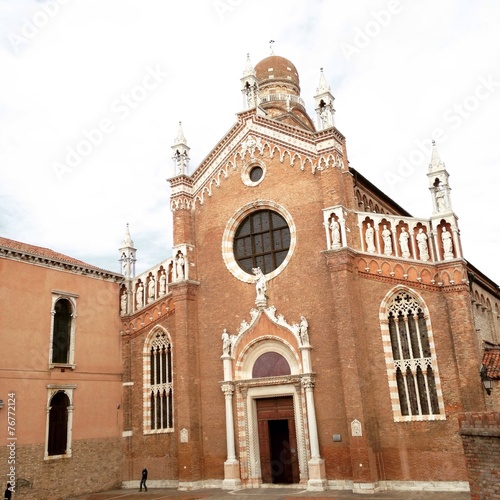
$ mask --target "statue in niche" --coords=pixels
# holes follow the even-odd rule
[[[392,243],[391,232],[387,227],[387,225],[383,225],[382,238],[383,238],[384,246],[384,254],[387,255],[392,255]]]
[[[406,230],[405,227],[402,227],[399,239],[402,257],[404,258],[408,258],[410,257],[409,244],[409,234]]]
[[[448,231],[446,227],[443,227],[442,234],[441,232],[441,237],[443,245],[444,254],[444,258],[453,258],[453,247],[452,236],[451,232]]]
[[[299,336],[302,344],[304,345],[308,345],[309,343],[308,326],[309,326],[307,321],[305,317],[301,315],[300,319],[299,330]]]
[[[423,230],[423,228],[419,228],[419,230],[416,237],[417,243],[419,250],[420,260],[424,261],[428,261],[430,257],[429,254],[428,249],[428,245],[427,240],[428,238],[426,234]]]
[[[223,350],[223,355],[225,356],[229,356],[231,355],[231,351],[232,345],[231,337],[227,331],[225,328],[222,334]]]
[[[320,109],[319,115],[324,129],[329,127],[330,125],[330,116],[328,107],[324,104],[322,105]]]
[[[120,310],[121,314],[126,314],[127,312],[127,295],[128,295],[126,290],[123,290],[123,292],[121,296],[120,304],[121,306]]]
[[[340,224],[332,217],[331,222],[329,228],[330,226],[331,234],[331,246],[332,248],[339,247],[340,245]]]
[[[153,277],[151,277],[148,284],[148,303],[149,303],[155,300],[155,281]]]
[[[177,171],[178,175],[184,175],[188,165],[188,156],[186,152],[184,151],[181,153],[178,149],[175,154],[175,160],[177,167]]]
[[[376,250],[374,243],[374,229],[369,222],[367,225],[365,236],[365,239],[367,247],[367,251],[373,254]]]
[[[180,251],[179,251],[176,258],[176,268],[177,280],[183,280],[185,277],[185,260],[182,252]]]
[[[256,299],[257,301],[266,299],[265,294],[267,287],[265,276],[259,267],[251,269],[256,277],[256,282],[255,280],[256,288]]]
[[[436,203],[438,212],[444,211],[447,207],[446,196],[445,190],[438,188],[436,192]]]
[[[143,292],[144,288],[142,284],[142,282],[139,282],[136,292],[136,300],[137,306],[138,308],[143,306]]]
[[[121,259],[120,259],[122,262],[123,274],[125,277],[129,277],[129,272],[130,274],[129,268],[130,270],[129,263],[129,258],[128,260],[125,253],[122,253]]]
[[[160,278],[160,286],[159,291],[160,295],[164,295],[166,292],[166,275],[164,270],[162,270]]]

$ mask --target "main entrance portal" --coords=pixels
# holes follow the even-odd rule
[[[293,402],[293,396],[286,396],[282,397],[256,399],[261,469],[263,483],[284,484],[299,483],[299,469],[297,455],[297,446]]]

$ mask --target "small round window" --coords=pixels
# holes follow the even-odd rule
[[[235,233],[233,248],[235,259],[240,268],[252,275],[252,269],[259,267],[265,275],[270,273],[279,267],[284,261],[290,249],[290,229],[285,219],[278,213],[272,210],[259,210],[252,213],[242,220]]]
[[[241,173],[242,182],[247,186],[251,187],[255,187],[259,185],[264,179],[266,174],[266,167],[264,163],[256,160],[248,163],[242,168]]]
[[[257,182],[262,178],[263,174],[263,170],[260,166],[256,166],[251,169],[249,173],[249,177],[252,182]]]

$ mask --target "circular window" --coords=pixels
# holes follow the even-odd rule
[[[241,175],[242,180],[244,184],[250,187],[254,187],[258,185],[263,181],[266,174],[266,167],[264,163],[257,160],[255,160],[250,163],[248,163],[242,168]]]
[[[229,221],[224,232],[222,244],[222,251],[224,262],[231,273],[237,278],[248,283],[253,283],[255,279],[252,269],[259,267],[269,280],[279,274],[287,265],[293,253],[296,243],[295,228],[292,218],[284,208],[272,201],[257,201],[249,204],[238,211]]]
[[[262,178],[263,174],[263,169],[259,166],[254,166],[250,171],[249,176],[251,181],[253,182],[257,182]]]
[[[284,261],[290,248],[290,230],[284,218],[278,213],[271,210],[260,210],[250,214],[242,221],[237,230],[234,239],[234,253],[237,264],[245,271],[251,274],[253,268],[259,267],[265,275],[277,269]]]

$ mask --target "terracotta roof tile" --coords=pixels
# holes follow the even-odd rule
[[[496,348],[492,349],[488,349],[483,352],[483,357],[482,362],[487,368],[487,373],[490,378],[500,380],[500,348]]]
[[[0,247],[2,247],[21,252],[46,258],[64,262],[75,265],[106,272],[110,272],[89,264],[80,260],[68,256],[45,247],[41,247],[17,241],[6,238],[0,237]]]

